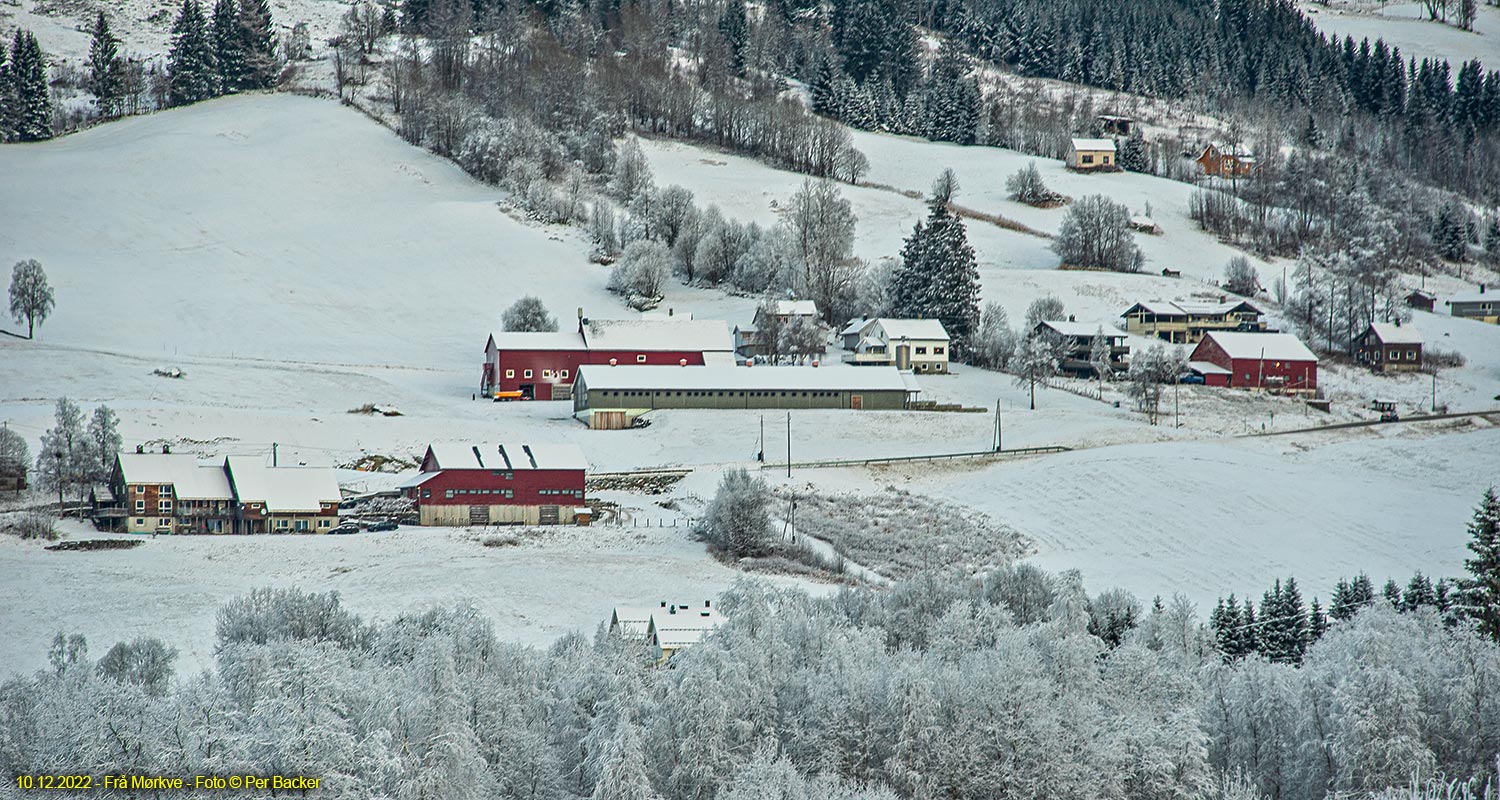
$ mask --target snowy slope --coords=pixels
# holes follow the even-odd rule
[[[1339,39],[1349,35],[1357,43],[1367,37],[1372,43],[1378,39],[1400,48],[1403,58],[1437,58],[1452,61],[1455,72],[1460,63],[1477,58],[1490,70],[1500,64],[1500,8],[1480,2],[1473,32],[1464,31],[1454,26],[1429,20],[1421,2],[1404,3],[1350,2],[1332,2],[1327,8],[1321,4],[1303,4],[1301,9],[1319,30]]]

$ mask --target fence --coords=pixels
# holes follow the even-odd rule
[[[979,459],[995,459],[1033,455],[1055,454],[1070,451],[1071,448],[1063,446],[1043,446],[1037,447],[1015,448],[998,451],[991,450],[943,454],[885,457],[862,459],[791,462],[790,468],[820,468],[938,461],[970,458]],[[762,463],[760,470],[787,469],[789,465],[785,462],[779,463]]]

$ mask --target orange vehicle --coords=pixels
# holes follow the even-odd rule
[[[524,399],[522,391],[506,391],[496,390],[493,395],[493,401],[498,402],[511,401]]]

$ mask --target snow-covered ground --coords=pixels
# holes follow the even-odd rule
[[[1436,58],[1451,61],[1455,74],[1460,63],[1477,58],[1490,70],[1500,64],[1500,8],[1480,2],[1473,31],[1464,31],[1453,25],[1429,20],[1423,2],[1383,3],[1373,0],[1337,0],[1325,6],[1321,3],[1302,3],[1301,9],[1320,31],[1337,38],[1352,37],[1356,43],[1367,37],[1372,43],[1378,39],[1400,48],[1403,58]]]
[[[343,463],[369,452],[412,458],[430,441],[575,441],[600,471],[672,464],[701,466],[668,497],[620,497],[640,519],[679,520],[709,493],[724,465],[752,464],[764,415],[768,460],[787,458],[781,412],[681,411],[655,413],[648,429],[591,432],[570,418],[566,403],[494,404],[472,400],[484,338],[518,294],[539,294],[566,326],[580,304],[595,316],[627,316],[577,232],[511,217],[501,194],[335,103],[277,94],[230,98],[103,126],[48,143],[0,147],[0,265],[38,257],[57,289],[57,309],[32,343],[0,335],[0,417],[36,444],[60,395],[117,409],[127,446],[167,440],[181,453],[267,455],[274,441],[284,462]],[[865,491],[889,483],[966,502],[1030,538],[1043,565],[1083,568],[1091,588],[1120,584],[1145,596],[1183,590],[1204,604],[1223,590],[1256,591],[1288,572],[1321,594],[1338,574],[1456,573],[1462,566],[1462,523],[1485,483],[1497,481],[1497,432],[1485,422],[1405,425],[1262,440],[1226,440],[1226,435],[1299,427],[1321,418],[1291,400],[1184,387],[1182,428],[1147,425],[1138,412],[1055,389],[1040,391],[1035,412],[1010,376],[961,367],[956,375],[925,379],[928,397],[988,409],[1002,403],[1006,447],[1064,444],[1077,452],[1015,462],[915,468],[795,470],[793,480],[822,491]],[[376,616],[458,599],[481,605],[506,637],[542,643],[569,629],[592,629],[614,604],[711,593],[734,578],[677,527],[648,534],[594,527],[511,548],[485,548],[458,532],[417,530],[358,537],[153,540],[124,553],[48,553],[33,543],[0,541],[0,629],[19,634],[0,651],[0,672],[37,665],[56,629],[82,630],[101,648],[117,637],[177,630],[205,633],[221,600],[263,583],[341,590],[355,610]],[[1175,184],[1130,176],[1048,175],[1071,195],[1095,184],[1148,197],[1183,253],[1184,278],[1061,272],[1050,268],[1043,239],[971,223],[988,299],[1000,300],[1018,322],[1032,298],[1055,293],[1080,320],[1110,321],[1134,299],[1207,294],[1228,251],[1169,216]],[[792,458],[799,461],[982,450],[991,444],[992,414],[793,412]],[[659,184],[680,182],[736,217],[769,221],[802,178],[696,147],[650,144]],[[999,197],[1011,153],[860,135],[880,182],[920,190],[943,165],[957,170],[969,207],[1043,220]],[[1439,378],[1439,403],[1487,409],[1500,391],[1500,327],[1420,313],[1414,324],[1471,363]],[[892,191],[847,189],[860,217],[860,254],[893,255],[923,206]],[[1395,396],[1413,410],[1432,388],[1421,378],[1385,379],[1329,368],[1337,419],[1352,419],[1369,396]],[[672,285],[665,305],[703,317],[747,322],[755,300]],[[368,402],[400,408],[400,418],[347,413]],[[183,369],[181,380],[151,374],[166,365]]]

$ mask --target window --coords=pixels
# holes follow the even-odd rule
[[[1082,164],[1093,164],[1093,155],[1082,155],[1080,160]]]
[[[453,499],[454,495],[454,491],[450,489],[445,491],[445,499]]]
[[[159,500],[158,504],[160,513],[170,513],[172,510],[172,500]]]
[[[431,498],[431,489],[421,489],[421,496],[424,498]]]
[[[560,378],[566,380],[569,376],[569,371],[565,369],[560,370],[558,374]]]
[[[143,512],[145,509],[145,500],[137,500],[135,503],[135,510],[138,512]]]
[[[542,377],[545,379],[550,379],[552,376],[552,371],[545,368],[542,372]]]
[[[173,521],[169,518],[160,518],[158,522],[159,526],[171,526]]]
[[[144,518],[137,518],[136,521],[136,525],[139,526],[144,526],[145,522],[144,523]]]
[[[131,487],[131,491],[135,493],[144,493],[145,489],[144,485],[136,485]]]
[[[165,485],[160,485],[158,490],[159,494],[168,495],[172,494],[172,486],[169,484]]]
[[[928,370],[928,365],[925,363],[923,363],[919,365],[919,371],[924,371],[924,372]]]
[[[1395,361],[1400,359],[1399,352],[1400,351],[1393,350],[1389,351],[1387,356],[1388,360]]]
[[[1412,360],[1412,361],[1416,360],[1416,351],[1412,351],[1408,350],[1407,353],[1407,360]]]
[[[326,520],[319,520],[318,525],[319,528],[329,528],[331,525],[331,521],[324,519]]]
[[[638,354],[636,358],[637,363],[646,363],[646,356],[643,354]]]
[[[925,355],[927,352],[927,348],[924,346],[915,347],[915,354],[920,355]]]
[[[533,377],[533,370],[529,369],[525,369],[523,373],[523,378],[529,379]]]
[[[508,379],[513,379],[515,376],[515,369],[507,369],[505,372],[505,377]]]
[[[941,346],[935,346],[933,350],[934,355],[943,355],[945,352],[945,348]]]
[[[288,521],[285,519],[277,519],[275,527],[279,529],[284,529],[288,528]]]
[[[304,520],[296,520],[294,526],[296,531],[307,531],[310,527],[308,521]]]

